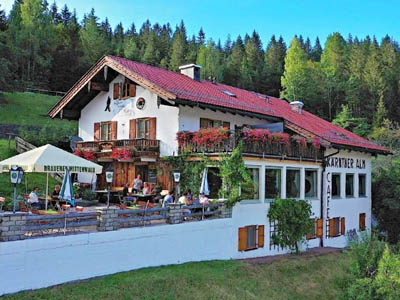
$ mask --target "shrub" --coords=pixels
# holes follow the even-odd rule
[[[400,255],[396,255],[391,253],[387,244],[382,257],[379,263],[378,272],[375,282],[377,293],[383,299],[391,300],[400,299]]]
[[[268,213],[268,218],[272,221],[276,221],[276,232],[272,237],[274,244],[278,245],[283,248],[289,247],[289,249],[299,255],[299,243],[305,240],[306,234],[310,232],[315,223],[310,218],[312,214],[311,209],[312,208],[310,203],[304,200],[288,199],[276,199],[274,203],[272,204]]]

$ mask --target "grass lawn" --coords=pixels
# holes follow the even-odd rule
[[[46,175],[37,173],[26,173],[24,176],[23,183],[18,188],[18,195],[24,194],[27,190],[28,193],[36,186],[40,187],[41,193],[45,193],[46,183]],[[11,203],[13,196],[13,186],[10,182],[10,178],[9,173],[2,173],[0,176],[0,197],[6,197],[7,201],[7,208],[12,210]],[[8,146],[8,140],[0,139],[0,161],[12,156],[18,154],[15,150],[15,142],[11,140],[11,146],[9,151]],[[50,193],[54,185],[58,183],[56,180],[49,176],[49,187]]]
[[[339,292],[337,284],[337,277],[343,275],[343,264],[349,261],[344,253],[332,253],[321,256],[304,258],[292,256],[269,264],[255,265],[240,261],[219,261],[195,263],[137,270],[75,283],[71,283],[36,291],[25,292],[13,295],[5,296],[3,300],[22,300],[35,299],[70,300],[111,299],[115,300],[130,299],[336,299]]]
[[[58,128],[77,128],[77,121],[72,121],[56,119],[51,119],[46,115],[51,108],[61,97],[52,96],[43,94],[39,94],[27,92],[16,92],[14,93],[4,93],[3,99],[0,99],[0,123],[1,123],[36,126],[45,126],[45,125]]]

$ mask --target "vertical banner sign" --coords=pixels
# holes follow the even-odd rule
[[[331,195],[331,176],[330,178],[331,173],[330,172],[326,172],[326,200],[327,198],[326,205],[326,219],[329,220],[329,215]]]

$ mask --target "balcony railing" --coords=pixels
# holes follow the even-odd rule
[[[242,153],[244,154],[252,156],[287,159],[319,161],[323,160],[324,153],[322,148],[318,149],[309,144],[305,147],[295,141],[291,140],[289,145],[281,143],[272,143],[257,141],[244,141],[243,136],[239,131],[236,132],[232,131],[227,139],[220,143],[209,145],[199,145],[193,141],[182,143],[179,148],[180,152],[186,150],[194,153],[211,154],[228,153],[233,151],[239,144],[242,139],[244,148]]]
[[[114,149],[128,149],[133,150],[141,154],[144,153],[156,154],[158,155],[160,151],[160,141],[152,139],[125,139],[121,140],[97,141],[77,142],[77,148],[83,150],[90,150],[96,152],[110,152]]]

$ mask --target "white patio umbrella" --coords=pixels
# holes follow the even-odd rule
[[[200,190],[200,194],[204,193],[207,197],[210,194],[208,180],[208,175],[207,177],[208,171],[208,170],[206,167],[203,172],[202,182],[201,185]]]
[[[66,201],[66,202],[70,202],[74,207],[75,205],[75,203],[73,189],[71,177],[68,168],[65,173],[62,185],[59,196],[59,198]]]
[[[48,182],[48,173],[65,173],[68,168],[70,173],[91,173],[102,174],[102,166],[63,150],[49,144],[47,145],[33,149],[33,150],[20,154],[2,161],[0,161],[0,173],[5,172],[9,172],[12,166],[19,166],[27,173],[47,173],[46,194],[46,210],[47,208]]]

